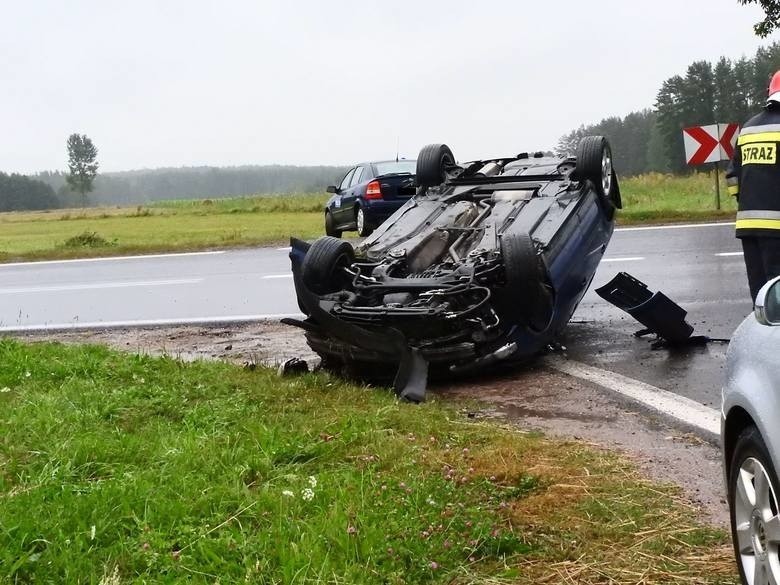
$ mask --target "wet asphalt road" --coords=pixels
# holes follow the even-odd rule
[[[111,259],[0,265],[0,327],[9,328],[80,323],[128,325],[161,321],[197,321],[266,318],[297,312],[286,250],[281,247],[232,251]],[[649,341],[631,336],[640,326],[626,315],[599,298],[592,290],[624,270],[675,300],[689,311],[689,322],[696,327],[696,332],[714,337],[728,337],[751,308],[739,243],[733,237],[733,224],[692,227],[630,228],[616,232],[591,288],[583,300],[563,341],[570,357],[617,372],[678,393],[717,408],[726,346],[717,344],[685,350],[651,350]]]
[[[650,338],[638,339],[632,334],[643,327],[625,313],[602,300],[593,291],[622,270],[645,282],[652,290],[661,291],[688,311],[688,322],[695,327],[694,333],[715,338],[728,338],[752,308],[740,245],[734,237],[732,224],[689,228],[643,229],[637,228],[616,232],[590,289],[579,306],[563,340],[568,355],[580,361],[628,376],[690,398],[714,408],[719,409],[726,343],[711,343],[702,347],[672,350],[651,350]]]

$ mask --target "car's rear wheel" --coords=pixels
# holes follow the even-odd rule
[[[362,207],[357,207],[355,212],[355,216],[356,228],[359,236],[364,237],[370,235],[373,231],[373,227],[367,222],[364,211]]]
[[[341,230],[336,229],[335,221],[330,211],[325,211],[325,231],[326,235],[337,238],[341,238],[342,234]]]
[[[301,268],[301,276],[304,284],[308,289],[317,294],[325,294],[341,290],[349,283],[349,276],[340,269],[348,267],[354,262],[354,252],[352,247],[349,243],[330,236],[324,236],[312,243],[304,258]]]
[[[437,186],[446,181],[447,169],[455,165],[455,158],[450,148],[444,144],[430,144],[423,147],[418,156],[416,166],[416,182],[418,186],[426,188]]]
[[[757,428],[752,426],[745,429],[737,439],[731,461],[728,482],[728,495],[733,541],[739,572],[743,582],[752,585],[780,582],[780,517],[778,513],[778,478],[766,446]]]
[[[615,208],[622,207],[616,175],[613,166],[612,150],[608,140],[603,136],[585,136],[579,143],[577,150],[577,157],[576,178],[580,180],[588,180],[592,182],[600,202],[605,213],[610,219],[614,216]]]
[[[526,324],[535,331],[542,331],[548,327],[553,313],[553,299],[552,294],[546,284],[548,280],[546,268],[541,257],[537,254],[531,236],[525,232],[513,233],[503,234],[500,244],[505,273],[505,287],[498,296],[498,303],[503,314],[513,321]]]

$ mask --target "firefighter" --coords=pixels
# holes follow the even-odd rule
[[[769,85],[767,102],[764,110],[746,122],[739,133],[736,149],[726,175],[729,193],[738,198],[738,210],[736,224],[736,237],[741,240],[751,296],[754,302],[760,289],[767,281],[780,274],[780,166],[778,158],[778,147],[780,143],[780,70],[774,74]]]

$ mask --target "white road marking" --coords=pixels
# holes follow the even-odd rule
[[[743,256],[743,252],[739,251],[741,252],[732,252],[716,253],[715,256],[721,257],[742,256]]]
[[[83,322],[53,323],[39,325],[6,325],[0,326],[0,332],[10,333],[17,332],[27,332],[61,330],[96,330],[114,328],[147,327],[155,327],[185,325],[199,325],[241,323],[275,321],[284,318],[305,318],[301,313],[292,313],[288,314],[266,314],[200,317],[186,318],[161,319],[141,320],[107,321]]]
[[[720,415],[718,411],[695,401],[620,374],[559,357],[547,357],[544,361],[550,367],[560,372],[591,382],[627,397],[652,409],[659,411],[684,423],[716,435],[720,434]]]
[[[265,275],[260,278],[264,279],[278,279],[289,278],[293,278],[293,277],[292,273],[287,273],[283,274],[279,274]]]
[[[56,260],[5,263],[0,264],[0,269],[9,267],[28,266],[51,265],[61,264],[114,261],[139,260],[166,258],[172,258],[194,256],[203,256],[224,254],[226,251],[208,251],[204,252],[174,253],[130,256],[109,257]]]
[[[634,261],[638,261],[645,260],[645,257],[613,257],[609,258],[602,258],[601,262],[617,262]]]
[[[653,226],[630,227],[622,228],[616,228],[614,232],[643,231],[652,230],[677,229],[711,227],[734,226],[735,222],[720,222],[718,223],[709,223],[687,224],[677,224]]]
[[[0,295],[21,294],[35,293],[101,289],[108,289],[134,287],[173,286],[173,285],[194,284],[203,282],[203,278],[193,278],[189,279],[164,280],[150,281],[140,281],[91,283],[29,287],[0,288]]]

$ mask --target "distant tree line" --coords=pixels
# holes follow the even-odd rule
[[[761,109],[766,99],[768,83],[773,73],[780,68],[780,43],[759,49],[752,59],[742,58],[735,61],[722,57],[715,64],[705,61],[691,63],[684,76],[676,75],[664,81],[656,96],[655,109],[632,113],[622,118],[612,117],[595,124],[581,127],[560,138],[556,151],[560,154],[573,153],[580,137],[591,134],[603,134],[609,138],[613,147],[616,167],[622,174],[632,175],[650,171],[682,173],[691,170],[685,163],[682,129],[689,126],[735,122],[740,124]]]
[[[347,167],[319,166],[268,165],[264,166],[162,168],[158,169],[103,173],[96,177],[89,199],[92,204],[136,204],[171,199],[213,198],[254,194],[273,194],[297,192],[305,193],[324,192],[326,187],[337,182],[346,171]],[[66,183],[66,172],[43,172],[34,177],[49,185],[63,197],[67,197],[69,189]]]
[[[0,171],[0,211],[42,210],[61,207],[61,203],[51,186],[41,181],[32,179],[26,176],[18,174],[7,174]]]

